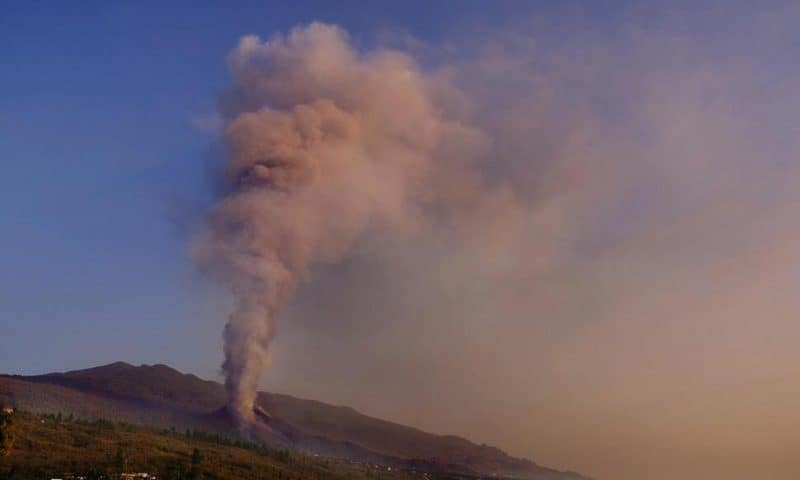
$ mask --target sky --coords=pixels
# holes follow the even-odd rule
[[[87,2],[78,7],[64,3],[1,2],[0,20],[0,372],[28,374],[80,368],[121,360],[137,364],[164,363],[208,378],[221,379],[222,330],[231,304],[224,286],[202,274],[190,252],[209,210],[219,201],[225,152],[219,98],[235,82],[226,59],[245,34],[268,40],[318,22],[339,30],[335,39],[365,62],[376,52],[398,51],[409,58],[439,116],[469,132],[439,155],[455,163],[451,184],[477,176],[483,180],[446,226],[426,217],[412,235],[382,229],[363,236],[341,259],[313,265],[281,315],[263,388],[354,407],[371,415],[495,445],[548,466],[576,470],[601,480],[795,479],[800,472],[793,446],[800,440],[797,338],[800,334],[797,207],[798,153],[798,8],[790,3],[700,2],[492,2],[313,2]]]

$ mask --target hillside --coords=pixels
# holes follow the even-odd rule
[[[197,432],[180,432],[169,429],[158,429],[102,420],[88,421],[60,415],[47,415],[18,411],[13,414],[14,445],[7,455],[0,455],[0,480],[24,480],[38,478],[67,478],[71,476],[83,476],[89,478],[101,478],[123,472],[144,472],[165,480],[196,478],[215,479],[341,480],[445,480],[438,476],[345,461],[293,453]]]
[[[514,458],[493,447],[478,445],[456,436],[430,434],[417,429],[363,415],[350,408],[333,406],[320,402],[261,392],[257,403],[268,412],[270,433],[257,440],[279,447],[406,468],[457,473],[467,475],[491,475],[539,480],[578,480],[584,477],[570,472],[561,472],[540,466],[528,460]],[[104,418],[164,428],[174,427],[179,430],[194,429],[230,436],[241,434],[224,412],[225,392],[221,384],[179,372],[165,365],[135,366],[118,362],[113,364],[83,370],[34,376],[0,376],[0,401],[34,412],[60,412],[83,418]]]

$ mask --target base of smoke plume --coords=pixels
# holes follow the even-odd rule
[[[267,443],[273,445],[288,445],[291,441],[280,433],[280,428],[273,428],[272,423],[276,421],[266,410],[257,405],[252,407],[252,415],[245,418],[239,414],[237,409],[231,405],[227,405],[216,412],[215,416],[222,420],[226,423],[235,425],[238,432],[239,436],[250,441]]]

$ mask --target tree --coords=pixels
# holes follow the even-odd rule
[[[9,455],[14,443],[13,413],[12,412],[0,411],[0,456],[4,456]]]
[[[7,472],[0,471],[0,480],[20,480],[21,478],[18,473],[16,466],[12,465]]]
[[[186,480],[185,466],[182,462],[178,461],[174,461],[168,465],[165,477],[168,480]]]
[[[189,480],[198,480],[202,478],[201,464],[202,460],[202,456],[199,450],[196,447],[193,451],[191,458],[191,467],[189,473]]]
[[[85,475],[85,477],[89,480],[100,480],[106,476],[101,471],[94,467],[90,467],[87,471]]]
[[[127,456],[124,450],[121,445],[118,445],[118,448],[113,460],[113,464],[116,471],[120,473],[124,473],[126,469],[127,465]]]

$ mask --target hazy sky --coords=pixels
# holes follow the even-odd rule
[[[216,3],[96,2],[77,7],[64,3],[4,2],[0,10],[0,372],[34,373],[77,368],[114,361],[163,364],[217,379],[228,300],[223,289],[197,274],[187,248],[220,189],[219,94],[232,84],[225,59],[246,33],[266,39],[316,20],[340,26],[347,45],[362,55],[393,48],[416,60],[420,74],[442,88],[432,94],[443,113],[476,133],[474,143],[454,145],[448,156],[468,158],[493,187],[453,229],[428,225],[415,235],[398,237],[378,232],[366,237],[339,263],[314,267],[281,317],[265,388],[355,407],[366,413],[499,446],[549,466],[573,469],[603,480],[787,480],[799,478],[800,404],[798,205],[800,36],[795,29],[800,10],[788,2],[750,6],[745,2],[669,2],[632,5],[622,2],[491,2],[398,2],[389,8],[374,2],[240,2],[233,6]]]

